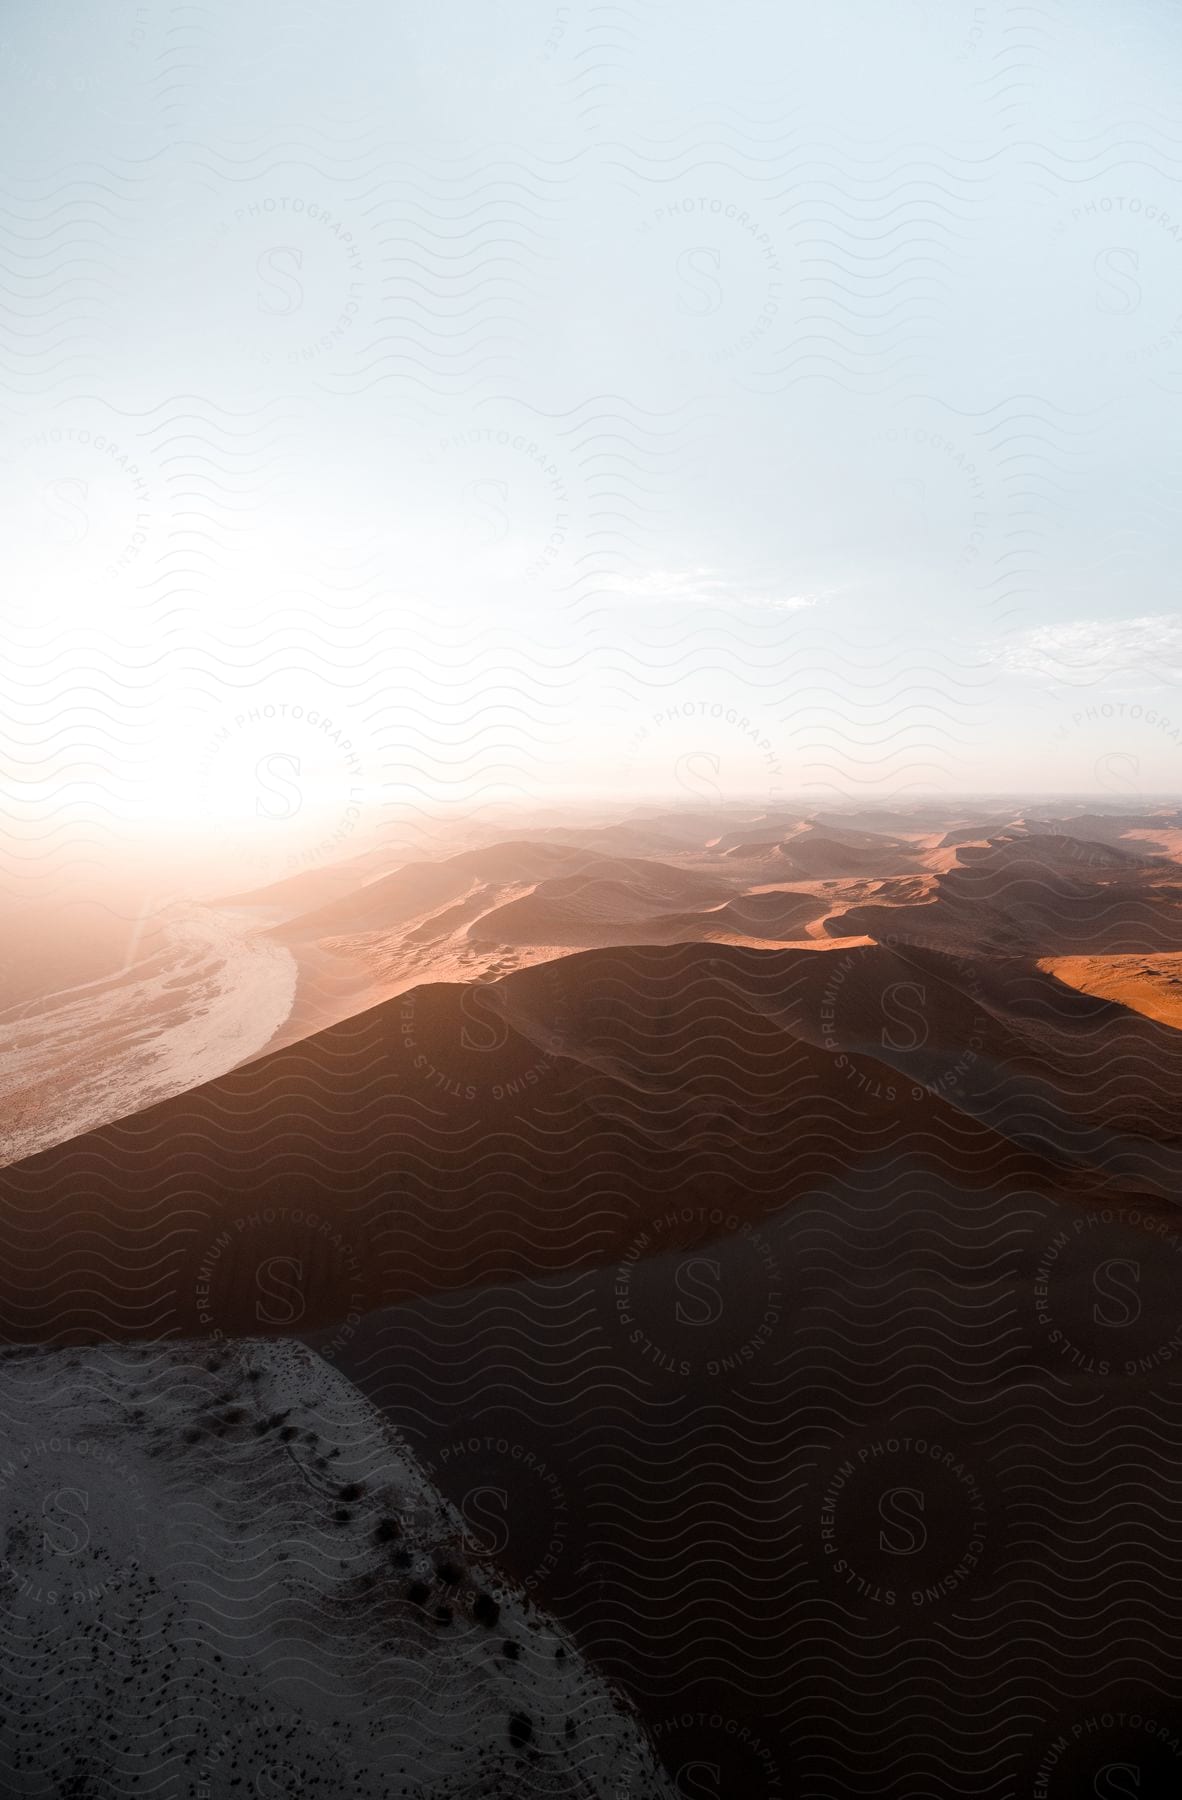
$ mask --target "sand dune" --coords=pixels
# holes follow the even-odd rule
[[[1182,872],[1171,860],[1143,858],[1118,846],[1065,837],[1009,834],[957,850],[955,865],[937,877],[932,898],[905,920],[883,908],[861,906],[850,910],[848,928],[877,938],[903,928],[958,949],[1040,955],[1103,952],[1114,954],[1182,948]]]
[[[274,1041],[277,1048],[428,980],[475,981],[595,946],[704,941],[754,945],[817,939],[823,922],[871,894],[884,899],[916,899],[923,883],[897,893],[892,883],[768,883],[765,870],[738,867],[716,847],[682,852],[677,863],[528,840],[492,844],[432,864],[412,863],[273,927],[275,939],[293,950],[300,966],[300,980],[290,1020]]]
[[[6,1041],[10,1079],[0,1113],[4,1159],[10,1161],[176,1094],[267,1049],[291,1044],[427,980],[473,981],[596,945],[689,940],[762,941],[765,918],[770,942],[795,935],[788,902],[776,919],[765,902],[732,919],[719,910],[747,885],[732,872],[603,854],[576,846],[512,839],[374,875],[371,855],[330,870],[308,871],[220,906],[174,905],[140,920],[101,909],[106,936],[84,938],[68,957],[46,962],[53,920],[39,926],[46,955],[22,945],[31,995],[20,1014],[10,1012]],[[800,931],[835,908],[830,897],[799,903]],[[44,990],[68,975],[80,978],[50,998]]]
[[[809,830],[771,845],[757,840],[739,844],[729,852],[732,859],[758,862],[766,869],[775,868],[787,879],[811,880],[835,877],[878,877],[910,873],[924,867],[922,850],[918,847],[883,838],[875,842],[867,832],[844,838]]]
[[[432,982],[483,983],[587,949],[696,942],[755,948],[797,943],[825,949],[900,936],[960,954],[1049,957],[1170,953],[1182,947],[1182,884],[1174,861],[1146,853],[1141,825],[1091,812],[1078,820],[1106,834],[1091,839],[1018,827],[988,839],[941,848],[951,833],[870,832],[860,820],[776,818],[782,835],[746,854],[741,831],[717,829],[734,811],[675,815],[684,846],[656,859],[533,837],[488,842],[435,861],[413,860],[379,873],[376,853],[240,896],[234,910],[188,907],[185,943],[159,918],[133,933],[133,957],[42,1005],[8,1033],[15,1077],[1,1115],[9,1160],[149,1106],[262,1052],[288,1047],[398,995]],[[900,816],[898,826],[933,820]],[[648,827],[628,825],[630,842]]]
[[[684,1242],[700,1241],[707,1229],[696,1208],[754,1221],[844,1172],[905,1149],[910,1168],[931,1167],[981,1190],[1097,1195],[1124,1181],[1151,1197],[1179,1174],[1172,1110],[1175,1070],[1162,1065],[1158,1026],[1076,994],[1025,964],[985,979],[940,953],[870,946],[821,952],[688,945],[585,952],[480,985],[429,984],[126,1120],[57,1146],[6,1171],[0,1184],[0,1225],[10,1276],[0,1271],[0,1313],[9,1339],[261,1328],[350,1317],[414,1293],[524,1275],[617,1254],[660,1192],[687,1205]],[[1104,1069],[1109,1091],[1097,1121],[1088,1065]],[[1083,1084],[1071,1057],[1084,1048]]]
[[[164,1519],[200,1491],[239,1531],[251,1527],[229,1475],[237,1466],[268,1509],[258,1540],[319,1541],[300,1469],[281,1482],[238,1416],[239,1336],[308,1336],[400,1420],[456,1508],[492,1494],[502,1538],[464,1511],[463,1553],[516,1627],[522,1590],[542,1596],[605,1671],[637,1697],[670,1771],[705,1752],[719,1792],[793,1792],[791,1745],[770,1775],[765,1728],[788,1692],[844,1721],[852,1670],[881,1703],[866,1728],[864,1791],[881,1792],[875,1749],[896,1685],[925,1731],[943,1731],[949,1682],[1004,1747],[1012,1728],[1007,1669],[1023,1633],[1049,1717],[1063,1666],[1097,1692],[1131,1640],[1161,1651],[1175,1610],[1171,1588],[1126,1581],[1126,1565],[1174,1507],[1169,1374],[1181,1351],[1175,1202],[1182,1180],[1182,1036],[1173,1002],[1181,883],[1162,812],[1132,823],[1095,810],[1007,821],[996,804],[870,818],[705,810],[501,838],[430,863],[419,856],[248,895],[222,920],[239,942],[242,1020],[265,1023],[248,958],[299,971],[288,1017],[233,1070],[194,1063],[192,992],[219,988],[195,947],[185,966],[152,956],[43,1012],[71,1091],[128,1107],[0,1173],[0,1334],[11,1346],[175,1337],[179,1368],[202,1337],[207,1373],[172,1407],[146,1372],[161,1348],[16,1355],[11,1367],[57,1364],[85,1395]],[[515,1742],[497,1743],[498,1687],[463,1635],[449,1664],[430,1633],[404,1642],[431,1678],[456,1675],[464,1759],[454,1791],[516,1782]],[[290,1700],[306,1791],[385,1774],[347,1722],[324,1750],[321,1712]],[[221,1675],[200,1689],[199,1717],[226,1715],[223,1737],[194,1736],[202,1767],[241,1726],[244,1778],[276,1782],[275,1740],[248,1736],[249,1684]],[[955,1620],[976,1607],[988,1632],[932,1692],[895,1678],[896,1654],[930,1657],[929,1604]],[[882,1497],[923,1491],[927,1537],[903,1585],[882,1537]],[[587,1779],[661,1793],[640,1732],[619,1720]],[[104,1645],[71,1617],[90,1660],[69,1691],[73,1714],[122,1716]],[[70,1789],[83,1740],[38,1718],[3,1731]],[[404,1641],[377,1567],[357,1556],[365,1589],[316,1588],[317,1605],[377,1609],[387,1633],[370,1664]],[[315,1640],[317,1665],[363,1713],[378,1692],[330,1628]],[[239,1597],[289,1607],[289,1570],[224,1561]],[[434,1715],[408,1701],[406,1738],[438,1762]],[[36,1551],[35,1503],[20,1490],[3,1522]],[[590,1725],[603,1689],[571,1649],[570,1672]],[[906,1434],[964,1461],[970,1479],[948,1482]],[[92,1514],[119,1544],[123,1518],[97,1487]],[[736,1729],[678,1726],[696,1699]],[[1137,1383],[1146,1405],[1113,1409],[1110,1382]],[[123,988],[124,1031],[91,1009]],[[431,1535],[415,1539],[429,1590],[439,1574]],[[39,1624],[20,1614],[21,1654],[40,1654]],[[791,854],[846,872],[789,877]],[[843,1579],[827,1553],[826,1519],[841,1538]],[[152,1576],[172,1596],[172,1562],[153,1555]],[[154,1092],[151,1056],[183,1092]],[[270,1381],[277,1345],[249,1347]],[[1119,1580],[1120,1608],[1094,1606]]]
[[[1040,965],[1063,983],[1086,993],[1117,1002],[1122,1006],[1177,1030],[1182,1030],[1182,953],[1150,955],[1139,953],[1134,955],[1099,957],[1066,957],[1045,959]]]
[[[698,903],[711,907],[722,902],[728,890],[720,882],[658,864],[608,862],[591,874],[540,881],[530,893],[490,910],[468,928],[468,938],[506,943],[563,944],[584,948],[600,943],[667,941],[669,935],[688,932],[688,922],[710,915],[703,913],[672,914],[670,908]]]

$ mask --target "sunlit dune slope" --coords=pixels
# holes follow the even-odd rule
[[[1182,952],[1170,954],[1048,958],[1039,965],[1070,987],[1112,1001],[1172,1028],[1182,1031]]]

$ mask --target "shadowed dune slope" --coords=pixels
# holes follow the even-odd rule
[[[586,952],[482,985],[429,984],[155,1107],[14,1165],[0,1176],[0,1316],[8,1340],[279,1329],[340,1319],[419,1293],[564,1269],[616,1255],[656,1193],[686,1208],[685,1243],[707,1236],[695,1207],[755,1220],[860,1166],[895,1168],[901,1181],[933,1169],[970,1190],[1100,1197],[1115,1182],[1158,1193],[1175,1170],[1169,1093],[1177,1093],[1176,1033],[1064,987],[1025,963],[985,976],[933,951],[870,946],[826,953],[694,945]],[[1041,1086],[1032,1104],[1029,1081],[1013,1068],[1039,1067]],[[1107,1112],[1094,1119],[1097,1069]]]

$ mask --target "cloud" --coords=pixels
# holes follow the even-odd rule
[[[780,612],[801,610],[818,604],[818,594],[792,595],[776,591],[756,590],[751,584],[723,576],[716,570],[701,567],[685,569],[659,569],[636,575],[627,574],[609,577],[604,586],[608,592],[624,602],[637,605],[685,605],[733,609],[744,607]]]
[[[1016,673],[1040,677],[1082,687],[1133,677],[1141,684],[1163,685],[1182,679],[1182,614],[1157,614],[1125,619],[1083,619],[1029,629],[999,648],[999,662]]]

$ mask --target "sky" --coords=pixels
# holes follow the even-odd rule
[[[1178,401],[1182,388],[1182,25],[1174,7],[848,0],[812,5],[532,4],[71,4],[9,10],[0,31],[6,178],[0,213],[5,300],[0,458],[7,530],[0,735],[7,839],[44,861],[147,828],[327,857],[392,815],[619,799],[799,798],[818,805],[1012,790],[1176,799],[1182,786],[1182,613],[1178,608]]]

